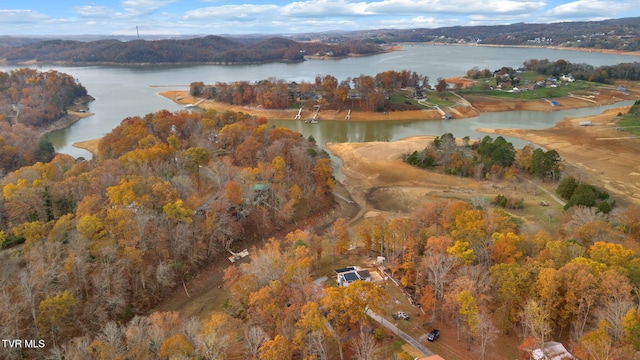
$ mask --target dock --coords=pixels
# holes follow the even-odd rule
[[[196,107],[206,100],[207,99],[201,99],[195,103],[191,104],[187,104],[183,106],[186,108],[191,108]]]

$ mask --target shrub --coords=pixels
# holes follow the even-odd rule
[[[524,206],[524,198],[509,197],[509,198],[499,193],[492,202],[493,205],[508,209],[522,209]]]

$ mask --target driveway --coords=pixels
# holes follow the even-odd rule
[[[419,351],[425,356],[430,356],[435,354],[421,343],[404,332],[396,327],[396,326],[381,316],[375,313],[368,308],[365,313],[371,318],[378,322],[383,326],[390,330],[409,344]]]

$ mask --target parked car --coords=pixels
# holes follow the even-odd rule
[[[440,332],[439,330],[435,329],[433,329],[427,336],[427,340],[432,342],[439,338]]]
[[[409,319],[409,317],[407,313],[403,311],[398,311],[396,315],[398,319],[410,320]]]

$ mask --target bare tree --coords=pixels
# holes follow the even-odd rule
[[[102,333],[98,337],[104,344],[108,346],[110,358],[116,358],[120,355],[122,355],[127,346],[124,341],[123,330],[113,321],[111,321],[106,324],[102,330]]]
[[[556,213],[554,209],[553,208],[549,208],[544,211],[544,215],[548,217],[549,225],[551,222],[552,218],[556,216]]]
[[[264,330],[263,328],[258,325],[251,325],[246,327],[244,331],[244,346],[254,358],[258,358],[258,351],[260,347],[265,341],[269,340],[269,336]]]
[[[525,304],[522,316],[522,322],[541,348],[551,332],[551,323],[549,315],[541,304],[534,299],[529,299]]]
[[[354,353],[355,359],[360,360],[375,360],[380,359],[379,351],[379,347],[371,334],[361,327],[359,336],[353,339],[352,348]]]
[[[441,300],[444,298],[444,288],[451,280],[450,273],[458,261],[454,258],[445,254],[434,254],[424,258],[423,263],[428,270],[427,277],[429,283],[435,291],[436,299]]]
[[[175,285],[175,275],[172,267],[162,260],[158,265],[156,272],[156,280],[160,286],[169,288]]]
[[[306,339],[310,354],[314,355],[316,359],[321,360],[328,360],[329,358],[326,345],[325,334],[321,331],[314,331],[307,334]]]
[[[486,351],[487,347],[493,343],[498,337],[499,331],[492,320],[488,313],[480,312],[478,315],[478,326],[476,329],[477,340],[479,344],[479,348],[481,360],[485,360]]]
[[[31,312],[32,318],[36,332],[36,334],[39,334],[38,324],[37,323],[36,306],[37,306],[36,302],[35,285],[33,281],[29,271],[27,270],[20,273],[20,284],[23,290],[25,298],[29,305]]]

